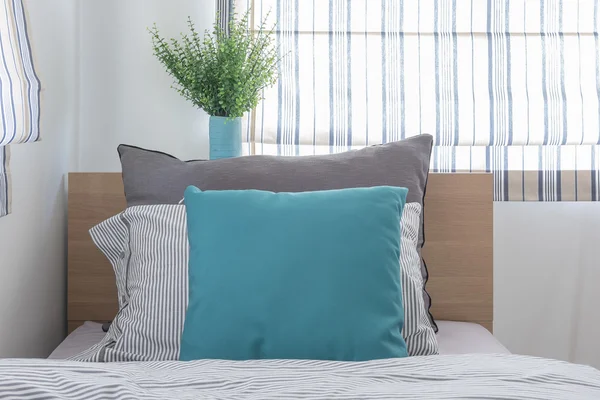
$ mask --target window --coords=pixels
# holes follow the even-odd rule
[[[436,140],[432,160],[432,172],[493,172],[495,177],[495,200],[520,201],[600,200],[600,49],[598,35],[599,6],[596,0],[534,1],[487,1],[327,0],[236,0],[236,12],[241,13],[252,6],[252,30],[270,12],[270,23],[277,24],[276,35],[281,54],[280,79],[277,85],[264,93],[264,101],[246,119],[247,152],[292,155],[328,153],[397,140],[421,133],[431,133]],[[226,12],[232,1],[218,1],[218,7]]]

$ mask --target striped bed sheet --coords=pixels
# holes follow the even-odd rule
[[[162,399],[234,398],[239,399],[344,399],[348,398],[375,399],[562,399],[600,399],[600,372],[590,367],[525,356],[471,354],[404,358],[355,363],[291,360],[230,361],[208,360],[189,362],[99,363],[84,363],[50,360],[26,360],[10,359],[0,361],[0,398],[36,400],[34,399]]]

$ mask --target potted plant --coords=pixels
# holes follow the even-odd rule
[[[210,147],[210,159],[214,159],[241,156],[241,119],[244,114],[254,109],[262,98],[263,89],[273,86],[277,82],[279,58],[273,35],[274,28],[266,30],[266,18],[254,33],[248,28],[249,10],[239,19],[233,17],[230,22],[227,31],[220,26],[218,14],[211,33],[206,31],[203,39],[198,33],[192,20],[188,17],[189,34],[182,34],[181,40],[173,39],[168,40],[161,36],[156,25],[150,30],[152,36],[154,53],[175,81],[175,89],[185,98],[210,115],[209,133]]]

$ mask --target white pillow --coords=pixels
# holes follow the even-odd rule
[[[90,233],[95,243],[111,262],[116,276],[120,308],[105,337],[100,343],[72,358],[72,360],[105,362],[178,360],[180,341],[188,299],[188,246],[185,205],[149,205],[132,207],[92,228]],[[402,236],[400,265],[403,301],[405,314],[403,332],[409,356],[438,354],[438,346],[435,334],[430,324],[423,302],[420,258],[416,250],[419,230],[421,206],[417,203],[410,203],[405,206],[402,218]]]

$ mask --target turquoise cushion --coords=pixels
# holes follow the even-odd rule
[[[400,239],[400,220],[407,193],[406,188],[380,187],[297,193],[276,193],[261,191],[202,191],[190,186],[185,193],[190,249],[189,272],[189,302],[180,349],[180,360],[213,359],[245,360],[250,359],[307,359],[357,361],[407,356],[405,343],[401,335],[404,320],[399,269]]]

